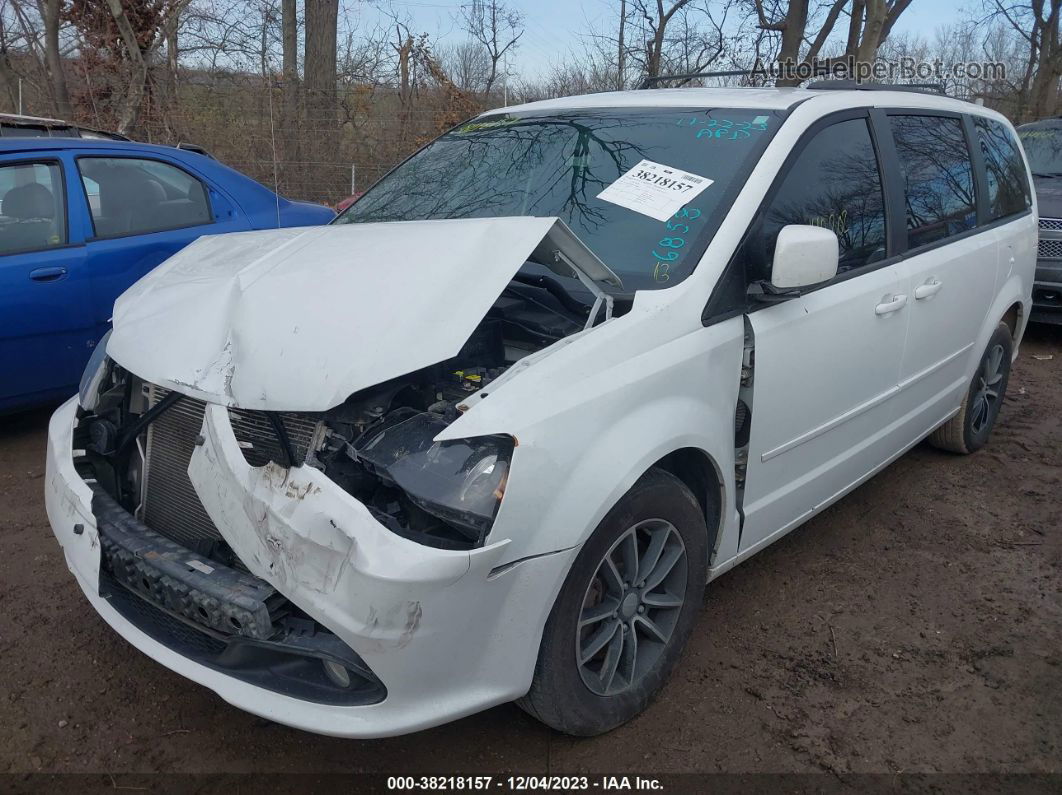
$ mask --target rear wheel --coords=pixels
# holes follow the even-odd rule
[[[958,414],[934,431],[929,438],[931,443],[938,448],[962,454],[972,453],[984,446],[994,426],[1004,399],[1009,377],[1013,347],[1010,328],[1002,322],[994,332],[983,354]]]
[[[651,470],[618,502],[587,541],[575,561],[547,621],[531,690],[519,703],[529,713],[557,730],[576,735],[595,735],[616,727],[643,711],[664,682],[680,656],[701,605],[707,574],[707,533],[703,512],[695,497],[681,481],[663,470]]]

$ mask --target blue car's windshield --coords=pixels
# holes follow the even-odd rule
[[[477,119],[445,134],[392,171],[335,220],[344,223],[528,215],[560,217],[623,281],[625,290],[668,287],[690,274],[742,183],[782,120],[782,113],[749,109],[653,109],[590,110],[554,115],[494,115]],[[597,197],[601,192],[644,159],[712,182],[664,220]]]

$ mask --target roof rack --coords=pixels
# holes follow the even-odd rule
[[[901,84],[865,83],[852,79],[821,79],[807,84],[805,88],[815,90],[865,90],[910,91],[920,93],[933,93],[947,96],[943,83],[915,83]],[[770,70],[731,70],[655,76],[645,78],[639,86],[639,90],[650,89],[660,82],[676,80],[685,82],[695,78],[716,77],[755,76],[772,77]]]
[[[882,91],[911,91],[919,93],[934,93],[946,96],[946,91],[943,83],[910,83],[904,84],[864,83],[850,79],[826,79],[809,83],[805,88],[815,90],[859,90]]]

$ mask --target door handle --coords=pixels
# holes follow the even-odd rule
[[[921,300],[932,296],[939,292],[943,286],[942,282],[932,276],[924,283],[918,286],[914,291],[914,296],[916,300]]]
[[[882,302],[875,307],[875,313],[880,316],[890,314],[899,310],[905,306],[907,302],[907,296],[903,294],[884,296]]]
[[[66,267],[58,266],[46,267],[36,269],[30,272],[30,278],[35,281],[44,282],[55,281],[64,277],[68,272]]]

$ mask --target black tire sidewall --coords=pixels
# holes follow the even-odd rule
[[[622,724],[644,710],[667,678],[680,656],[701,608],[707,576],[707,531],[703,512],[697,500],[682,482],[667,472],[651,470],[633,486],[605,517],[581,549],[558,596],[546,624],[535,679],[529,698],[533,704],[544,697],[555,703],[550,712],[559,715],[560,720],[546,720],[555,727],[570,734],[586,736],[600,734]],[[575,651],[576,629],[587,587],[599,564],[618,537],[638,522],[654,518],[667,520],[676,528],[686,548],[687,578],[684,604],[668,645],[652,670],[631,689],[612,696],[599,696],[586,687],[578,670]]]
[[[963,426],[963,440],[967,451],[973,452],[984,446],[988,440],[1001,410],[1009,380],[1013,350],[1013,343],[1009,328],[1001,324],[993,333],[980,359],[970,385],[966,399],[966,408]],[[979,388],[981,371],[991,351],[997,345],[1002,345],[1004,353],[1002,364],[1002,379],[999,386],[999,398],[992,407],[989,420],[978,434],[973,429],[973,403]]]

